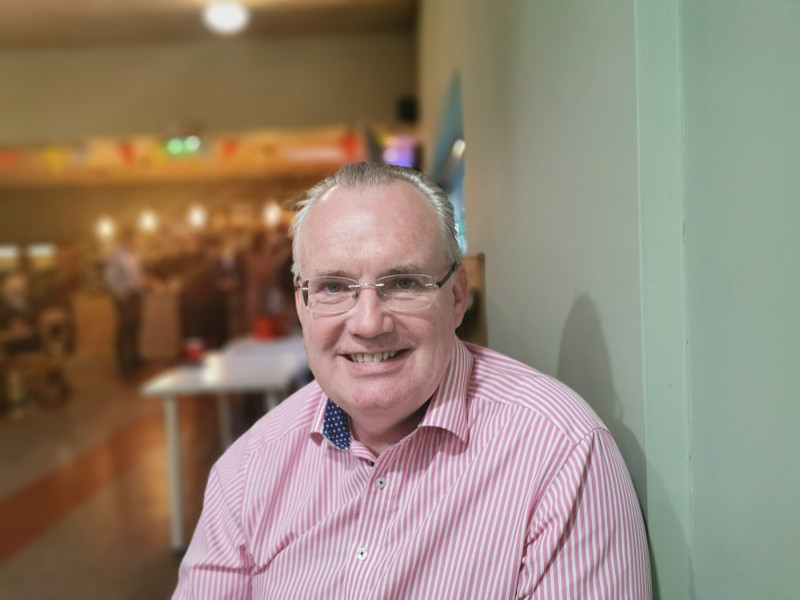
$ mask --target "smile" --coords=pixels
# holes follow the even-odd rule
[[[352,354],[347,355],[348,359],[354,362],[382,362],[396,357],[401,351],[389,351],[386,352],[370,354],[366,353]]]

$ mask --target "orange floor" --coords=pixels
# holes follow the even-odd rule
[[[22,415],[0,417],[0,597],[4,600],[116,600],[167,600],[176,584],[178,560],[170,550],[161,402],[140,397],[137,391],[141,380],[121,380],[107,360],[95,359],[72,360],[67,367],[76,393],[68,404],[58,409],[44,409],[31,405]],[[212,398],[186,398],[181,407],[186,503],[190,532],[199,514],[207,472],[219,453],[216,408]],[[149,375],[159,370],[151,366]]]

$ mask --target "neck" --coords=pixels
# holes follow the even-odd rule
[[[387,427],[381,427],[369,422],[364,423],[356,421],[351,415],[350,420],[351,436],[365,446],[377,457],[388,448],[398,442],[412,432],[422,420],[430,403],[430,398],[416,411],[404,419]]]

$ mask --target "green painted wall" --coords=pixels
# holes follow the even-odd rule
[[[677,0],[641,0],[636,3],[636,42],[639,162],[644,392],[646,410],[647,520],[655,598],[686,600],[694,597],[691,555],[692,533],[690,424],[691,420],[688,369],[684,227],[684,143],[680,45],[680,24]]]
[[[423,3],[420,46],[421,99],[426,136],[435,131],[441,99],[454,73],[463,81],[467,151],[466,203],[470,250],[487,252],[489,344],[574,385],[610,424],[628,464],[647,515],[657,599],[797,599],[800,527],[800,435],[800,393],[794,381],[800,360],[800,33],[800,0],[645,0],[604,2],[528,0],[429,0]]]
[[[798,582],[800,518],[800,391],[796,377],[800,363],[800,69],[800,2],[783,0],[736,1],[696,0],[682,2],[682,60],[684,65],[687,310],[689,326],[694,537],[693,562],[697,599],[795,599],[800,597]]]
[[[467,171],[465,189],[469,251],[486,253],[487,302],[490,345],[565,381],[585,397],[611,429],[623,453],[642,502],[646,498],[645,431],[642,368],[636,102],[634,19],[632,0],[597,3],[591,0],[548,2],[434,0],[423,4],[420,34],[420,87],[425,131],[433,133],[447,88],[456,72],[462,72],[464,96]]]

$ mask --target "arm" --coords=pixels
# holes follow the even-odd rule
[[[247,600],[251,599],[250,580],[253,563],[247,548],[247,543],[240,522],[229,505],[216,466],[210,474],[205,496],[203,511],[189,547],[180,567],[178,585],[172,600]]]
[[[604,430],[595,430],[585,437],[573,450],[539,504],[531,524],[518,582],[517,597],[523,599],[590,598],[622,600],[647,600],[651,598],[651,587],[648,548],[639,504],[623,460],[609,433]]]

